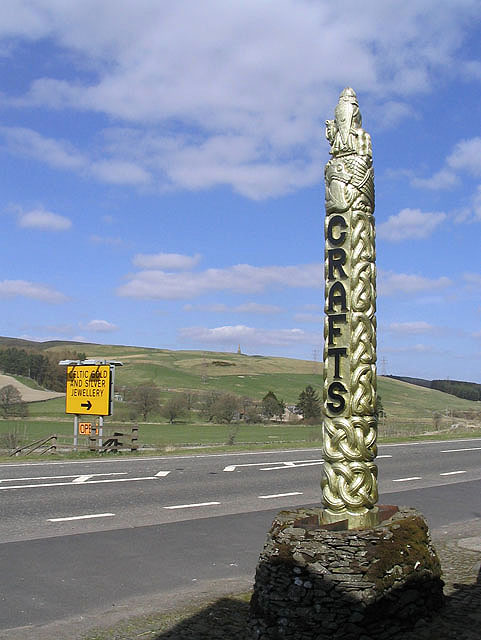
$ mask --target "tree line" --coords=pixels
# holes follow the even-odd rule
[[[5,374],[16,375],[27,377],[37,382],[40,386],[50,390],[63,392],[65,389],[65,367],[58,365],[59,360],[64,359],[85,360],[85,354],[66,351],[62,353],[50,353],[48,354],[12,347],[0,349],[0,368]]]
[[[460,398],[476,401],[481,401],[481,384],[476,383],[452,380],[431,380],[431,388],[453,395]]]
[[[446,379],[440,379],[430,380],[403,376],[389,375],[388,377],[410,383],[416,385],[441,391],[464,399],[476,401],[481,401],[481,384],[470,382]]]
[[[192,392],[183,392],[172,395],[162,404],[160,398],[161,389],[153,384],[145,384],[137,387],[124,389],[124,399],[130,408],[130,416],[132,420],[140,415],[145,422],[153,414],[159,414],[171,423],[186,416],[193,407],[207,422],[218,423],[226,423],[239,422],[256,423],[273,420],[283,421],[287,404],[271,390],[259,402],[247,397],[241,397],[229,392],[212,391],[208,393],[196,394]],[[305,421],[317,421],[321,415],[321,402],[318,392],[309,384],[299,395],[293,412]]]

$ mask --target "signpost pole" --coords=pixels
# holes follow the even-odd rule
[[[99,427],[98,442],[98,446],[99,450],[100,450],[103,444],[103,416],[99,416],[98,421],[99,419]]]
[[[77,451],[78,445],[78,431],[79,415],[75,413],[74,418],[74,428],[73,447],[75,451]]]

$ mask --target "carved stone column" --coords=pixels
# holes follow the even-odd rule
[[[335,119],[326,121],[326,136],[331,146],[331,158],[325,166],[326,209],[325,226],[325,292],[323,422],[325,474],[322,480],[323,501],[326,521],[347,520],[353,528],[376,524],[377,468],[374,462],[377,453],[376,382],[376,287],[374,209],[374,178],[370,135],[362,129],[361,116],[355,92],[349,87],[342,91],[335,112]]]

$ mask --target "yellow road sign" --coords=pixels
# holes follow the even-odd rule
[[[72,365],[67,367],[66,400],[66,414],[87,414],[102,416],[110,415],[111,411],[111,371],[109,365]]]

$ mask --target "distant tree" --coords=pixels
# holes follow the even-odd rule
[[[276,416],[281,419],[284,413],[285,407],[285,403],[281,400],[279,400],[273,391],[269,391],[262,399],[262,411],[265,418],[270,419]]]
[[[15,416],[25,417],[28,413],[28,406],[22,399],[20,391],[14,386],[10,384],[5,386],[0,389],[0,408],[4,417]]]
[[[321,413],[321,402],[318,394],[312,386],[308,385],[299,395],[297,404],[296,405],[296,411],[301,414],[305,420],[315,419],[320,417]]]
[[[386,415],[385,409],[384,409],[381,396],[377,394],[376,401],[375,414],[379,417],[385,417]]]
[[[133,389],[130,395],[130,401],[141,415],[145,423],[149,414],[154,411],[160,409],[159,389],[156,385],[151,384],[149,385],[141,385]]]
[[[230,393],[212,393],[203,402],[201,411],[203,416],[210,422],[227,423],[231,423],[239,413],[242,405],[241,400],[238,396]]]
[[[441,426],[442,422],[442,418],[443,416],[441,412],[437,411],[436,410],[433,414],[433,426],[435,430],[439,430]]]
[[[168,399],[161,409],[161,414],[168,419],[172,425],[175,421],[175,420],[185,414],[185,413],[188,408],[188,404],[187,400],[183,394],[179,394]]]
[[[252,402],[244,405],[244,411],[243,415],[245,422],[250,423],[260,423],[262,420],[262,414],[261,407],[256,403]]]

